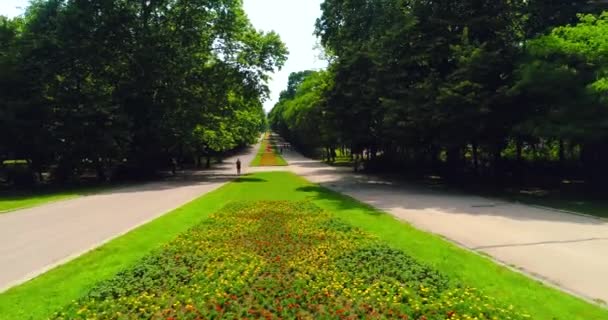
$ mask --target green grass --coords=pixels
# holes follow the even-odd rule
[[[255,167],[261,166],[260,165],[261,160],[263,153],[264,155],[264,150],[265,150],[268,143],[268,140],[266,139],[266,135],[265,135],[260,144],[260,147],[256,155],[250,164],[250,166]]]
[[[604,200],[594,199],[587,199],[581,196],[580,198],[576,199],[569,197],[560,197],[556,195],[539,196],[518,194],[518,195],[507,196],[508,200],[534,205],[542,206],[556,209],[570,211],[604,218],[608,218],[608,202]]]
[[[262,158],[266,151],[265,151],[269,143],[269,141],[268,136],[264,136],[260,145],[260,147],[256,155],[250,164],[250,166],[255,167],[263,166],[262,165]],[[287,166],[288,164],[284,159],[277,151],[276,146],[272,146],[273,151],[275,156],[275,162],[276,162],[275,166]]]
[[[474,194],[496,198],[525,204],[541,206],[584,214],[604,218],[608,218],[608,201],[600,199],[597,197],[592,198],[577,190],[575,193],[569,192],[558,193],[545,190],[547,192],[536,194],[527,194],[516,192],[520,190],[509,191],[505,190],[487,192],[485,189],[464,189],[461,187],[445,186],[441,186],[440,189],[448,189],[452,191]],[[338,148],[336,151],[337,156],[335,161],[331,162],[321,159],[325,164],[338,167],[352,167],[353,163],[350,156],[342,154]],[[428,179],[421,181],[414,181],[414,182],[437,189],[436,181],[430,181]],[[411,183],[411,179],[406,179]]]
[[[5,192],[0,192],[0,213],[10,212],[15,210],[33,207],[57,201],[70,199],[101,191],[104,187],[85,187],[81,188],[76,188],[57,190],[30,191],[16,192],[11,191]]]
[[[572,189],[559,190],[558,188],[530,188],[508,187],[498,187],[494,186],[483,189],[478,186],[472,187],[468,186],[465,188],[457,186],[450,186],[444,185],[440,182],[434,186],[432,182],[426,181],[423,183],[428,187],[461,193],[472,194],[524,204],[539,206],[589,215],[604,218],[608,218],[608,201],[597,195],[591,195],[586,193],[582,190]]]
[[[342,152],[340,149],[336,149],[336,156],[335,161],[324,161],[325,163],[333,166],[344,167],[351,167],[353,166],[353,162],[350,155],[346,154],[342,154]]]
[[[608,319],[608,310],[549,287],[494,263],[489,259],[462,249],[436,236],[418,230],[388,215],[347,197],[312,184],[290,173],[280,172],[271,172],[246,176],[186,205],[99,248],[49,272],[27,283],[0,295],[0,319],[43,319],[85,293],[97,282],[113,276],[119,271],[132,265],[151,251],[172,239],[233,200],[312,200],[315,204],[351,224],[375,235],[395,248],[400,249],[422,262],[429,264],[442,273],[461,282],[482,290],[487,294],[532,315],[532,319]]]
[[[24,165],[28,163],[28,161],[26,160],[5,160],[0,164],[7,165],[15,165],[19,164],[20,165]]]
[[[370,234],[354,228],[308,201],[235,201],[223,208],[119,275],[98,285],[85,297],[70,305],[53,319],[94,319],[104,315],[128,314],[131,319],[211,319],[215,318],[238,319],[246,318],[287,319],[368,319],[423,319],[427,316],[443,315],[451,314],[462,319],[473,312],[504,319],[528,320],[517,308],[510,310],[501,302],[483,296],[482,292],[461,286],[440,273],[408,256],[403,251],[394,249]]]

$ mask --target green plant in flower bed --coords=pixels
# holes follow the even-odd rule
[[[522,319],[527,317],[508,308],[502,308],[492,299],[473,289],[460,286],[426,265],[421,264],[401,251],[390,248],[374,237],[336,219],[309,202],[239,202],[231,204],[143,260],[136,266],[119,274],[113,279],[101,283],[82,298],[55,315],[56,319],[169,319],[242,318],[300,318],[304,319],[335,318],[349,319],[364,318],[437,319]]]

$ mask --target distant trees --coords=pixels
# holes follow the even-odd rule
[[[287,51],[277,34],[257,32],[247,19],[240,1],[218,0],[165,0],[143,1],[109,0],[97,1],[57,0],[35,0],[22,18],[0,18],[0,159],[26,159],[33,171],[52,171],[54,178],[61,181],[70,180],[83,170],[95,170],[101,180],[115,169],[137,176],[148,175],[167,164],[171,156],[200,163],[202,157],[206,157],[253,142],[266,124],[261,102],[269,93],[266,85],[267,73],[281,67],[286,59]]]
[[[335,139],[332,135],[335,130],[330,130],[331,124],[323,122],[327,117],[323,113],[327,110],[326,99],[324,95],[331,85],[331,80],[328,72],[303,71],[305,72],[293,73],[289,78],[288,89],[281,93],[279,102],[269,115],[269,120],[272,127],[295,144],[305,149],[320,146],[328,148],[336,143]]]
[[[287,137],[309,148],[348,147],[355,155],[368,151],[367,166],[392,170],[409,165],[421,169],[453,175],[467,172],[481,175],[523,177],[527,166],[534,166],[536,171],[570,168],[569,173],[579,172],[581,167],[590,172],[608,172],[601,163],[608,161],[606,127],[608,110],[605,50],[608,14],[597,14],[608,5],[597,1],[581,1],[577,2],[485,0],[481,1],[369,0],[354,1],[327,0],[322,4],[323,14],[317,22],[317,33],[331,61],[327,71],[311,75],[298,86],[295,95],[285,95],[272,112],[271,125]],[[326,85],[309,85],[322,76]],[[320,133],[331,138],[319,142]],[[307,128],[304,123],[313,123],[314,129]],[[309,115],[302,110],[316,110]]]

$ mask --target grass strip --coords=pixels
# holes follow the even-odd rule
[[[407,319],[480,319],[505,318],[525,320],[528,316],[493,299],[472,288],[450,281],[446,277],[402,252],[391,248],[371,235],[349,225],[308,201],[235,201],[139,262],[136,266],[97,286],[87,295],[57,314],[53,319],[109,319],[122,315],[139,319],[261,318],[272,319],[353,319],[384,318]]]
[[[106,186],[88,186],[90,187],[68,188],[69,189],[30,191],[12,191],[0,192],[0,214],[21,209],[34,207],[58,201],[71,199],[103,191],[110,187]]]
[[[0,295],[0,319],[47,319],[56,311],[63,309],[74,300],[79,299],[101,281],[111,278],[118,272],[133,265],[161,245],[168,242],[229,202],[235,200],[309,200],[341,220],[364,231],[374,235],[394,248],[401,250],[418,261],[430,266],[450,279],[475,287],[490,296],[519,310],[529,312],[533,319],[608,319],[608,310],[574,297],[494,263],[489,259],[462,249],[436,236],[416,229],[409,225],[396,220],[391,216],[348,197],[328,190],[290,173],[282,172],[268,172],[247,176],[223,187],[181,208],[127,234],[81,257],[55,269],[29,282]]]
[[[258,152],[250,164],[250,166],[254,167],[267,166],[287,166],[288,164],[284,159],[278,152],[276,145],[271,143],[271,137],[269,133],[266,133],[260,145]]]

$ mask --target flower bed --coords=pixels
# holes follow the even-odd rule
[[[252,160],[251,166],[286,166],[287,164],[285,160],[277,153],[277,147],[273,143],[273,139],[268,132],[264,137],[259,151],[256,157]]]
[[[474,289],[459,285],[427,266],[419,263],[404,253],[389,247],[373,237],[340,221],[308,202],[238,202],[230,205],[168,244],[133,267],[98,285],[84,297],[55,315],[56,319],[156,319],[259,318],[344,319],[375,318],[418,319],[522,319],[527,317],[505,307]]]

